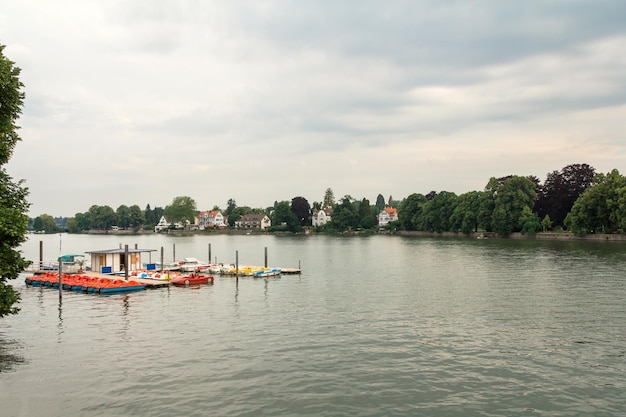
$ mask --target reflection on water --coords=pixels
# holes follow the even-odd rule
[[[223,260],[237,251],[245,264],[261,264],[267,246],[272,266],[304,265],[303,275],[264,279],[217,277],[214,285],[156,290],[106,296],[65,292],[60,299],[56,291],[17,284],[23,298],[21,314],[0,320],[0,399],[8,415],[89,416],[143,415],[148,416],[271,415],[385,416],[392,415],[624,415],[626,316],[623,300],[626,295],[626,245],[494,240],[416,239],[389,236],[337,237],[211,236],[212,251]],[[207,237],[175,239],[177,253],[200,258],[207,247]],[[86,249],[102,249],[110,246],[95,238],[82,241]],[[144,248],[163,244],[162,236],[139,244]],[[73,244],[66,236],[64,246]]]
[[[20,353],[23,348],[15,339],[7,339],[5,334],[0,333],[0,374],[12,371],[14,371],[17,366],[25,362],[25,358]]]

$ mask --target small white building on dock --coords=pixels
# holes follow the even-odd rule
[[[156,252],[156,249],[128,249],[128,259],[126,259],[126,248],[111,249],[92,251],[86,251],[91,257],[91,267],[92,271],[100,273],[109,274],[122,272],[128,270],[129,272],[143,269],[143,263],[149,264],[153,264],[152,256],[152,252]],[[148,254],[148,260],[142,259],[142,254]]]

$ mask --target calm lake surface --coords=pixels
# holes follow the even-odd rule
[[[350,237],[310,236],[136,236],[34,235],[22,248],[27,259],[39,260],[39,241],[44,241],[44,260],[54,259],[60,254],[115,248],[122,244],[155,250],[154,262],[163,246],[166,260],[191,256],[207,261],[209,243],[214,261],[232,263],[238,250],[240,264],[262,265],[267,246],[270,266],[302,267],[304,273],[265,279],[217,277],[213,285],[152,290],[108,296],[67,292],[24,285],[23,278],[12,282],[22,294],[21,313],[0,319],[0,416],[496,416],[611,416],[626,415],[626,244],[613,243],[411,238],[392,236]]]

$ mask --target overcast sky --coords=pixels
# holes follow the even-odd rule
[[[6,45],[5,55],[21,68],[26,98],[19,124],[22,139],[6,169],[14,179],[25,179],[30,191],[31,215],[72,216],[94,205],[166,207],[177,196],[192,196],[200,210],[222,207],[233,197],[239,206],[265,207],[300,195],[310,202],[321,201],[328,187],[338,199],[347,194],[374,203],[378,194],[399,200],[413,193],[451,191],[459,194],[484,188],[491,176],[534,175],[544,182],[547,173],[574,163],[586,163],[605,173],[615,168],[626,174],[626,1],[587,1],[413,0],[401,1],[317,1],[33,0],[3,0],[0,6],[0,43]]]

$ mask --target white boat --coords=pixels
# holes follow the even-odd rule
[[[205,271],[209,269],[211,265],[208,264],[191,257],[187,257],[179,261],[180,270],[184,272],[201,272]]]

